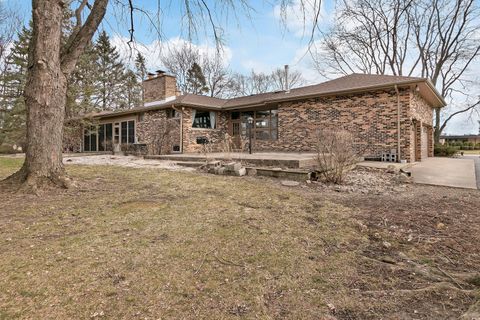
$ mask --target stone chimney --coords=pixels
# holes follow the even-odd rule
[[[175,76],[169,75],[164,72],[166,71],[159,70],[154,74],[149,72],[148,77],[143,83],[144,89],[144,102],[147,103],[172,99],[177,95],[176,80]]]

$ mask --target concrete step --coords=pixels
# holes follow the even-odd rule
[[[205,165],[205,162],[195,161],[175,161],[175,164],[179,166],[190,167],[195,168],[202,167],[200,166]]]
[[[179,156],[173,155],[148,155],[144,156],[145,159],[162,160],[178,161],[185,162],[199,162],[205,159],[203,158],[205,157],[197,156],[189,156],[177,155]]]

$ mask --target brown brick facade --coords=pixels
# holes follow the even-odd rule
[[[212,151],[221,151],[221,144],[224,139],[225,133],[228,133],[228,121],[229,113],[227,112],[216,111],[216,128],[214,129],[192,128],[193,118],[193,109],[185,107],[186,108],[182,108],[183,130],[183,152],[201,152],[203,146],[197,143],[197,137],[207,137],[210,142],[212,142]]]
[[[254,146],[255,150],[289,151],[302,151],[315,152],[316,133],[318,129],[327,128],[341,128],[353,133],[355,138],[355,147],[363,154],[369,156],[377,156],[392,149],[397,149],[397,95],[395,90],[389,91],[380,91],[351,95],[310,99],[301,101],[282,103],[278,105],[279,114],[278,133],[278,140],[272,141],[256,141]],[[410,94],[408,89],[400,90],[401,124],[401,157],[410,161],[410,141],[408,134],[410,127],[408,116],[410,104]]]
[[[170,97],[176,96],[177,89],[176,88],[176,77],[169,75],[164,74],[148,79],[143,82],[144,90],[144,100],[146,103],[156,101],[160,101]]]
[[[177,152],[189,153],[202,151],[202,145],[197,143],[198,137],[206,137],[211,143],[211,151],[222,151],[222,144],[226,133],[232,134],[231,113],[241,111],[277,109],[278,120],[275,140],[253,140],[253,151],[315,152],[318,129],[343,129],[353,133],[356,149],[365,156],[379,158],[383,152],[397,151],[398,139],[398,108],[400,108],[400,159],[408,161],[418,161],[427,156],[433,156],[433,108],[424,98],[418,86],[403,86],[397,91],[393,85],[388,89],[363,90],[346,94],[334,94],[311,98],[296,97],[296,100],[288,101],[288,96],[276,103],[267,100],[262,107],[248,107],[248,103],[238,104],[235,109],[224,100],[188,95],[175,99],[166,99],[174,97],[176,93],[175,78],[169,75],[161,74],[144,82],[147,111],[137,111],[129,113],[136,118],[136,142],[148,144],[148,152],[152,154]],[[216,113],[216,129],[193,128],[193,109]],[[168,118],[168,110],[173,108],[181,114],[176,118]],[[155,104],[147,104],[154,101],[162,101]],[[152,105],[156,110],[149,110]],[[242,101],[252,98],[244,97]],[[262,132],[262,128],[254,132]],[[272,122],[270,128],[275,128]]]
[[[307,99],[291,102],[285,102],[268,106],[268,108],[278,108],[278,140],[255,140],[253,146],[254,151],[311,152],[315,152],[315,142],[318,129],[326,128],[335,129],[342,128],[354,134],[355,146],[363,155],[378,157],[382,153],[397,149],[397,93],[394,89],[340,96]],[[137,123],[137,140],[151,146],[154,137],[158,137],[158,133],[163,131],[167,122],[172,128],[165,139],[167,146],[162,149],[160,153],[171,153],[174,146],[179,146],[182,138],[183,153],[201,152],[202,146],[196,142],[198,137],[206,137],[213,143],[211,151],[221,151],[221,146],[225,133],[229,133],[230,111],[216,111],[216,129],[192,128],[193,112],[191,107],[176,108],[182,113],[181,119],[167,119],[165,110],[148,111],[144,113],[143,120]],[[410,162],[421,160],[421,142],[422,130],[428,131],[428,155],[433,157],[432,109],[419,95],[407,88],[399,90],[399,98],[401,114],[400,124],[401,130],[401,158]],[[149,152],[159,153],[156,149],[149,146]],[[180,126],[183,130],[180,137]]]

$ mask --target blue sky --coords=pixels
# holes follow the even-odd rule
[[[309,30],[303,30],[303,25],[293,7],[291,12],[289,22],[286,27],[279,19],[278,8],[270,1],[257,0],[251,2],[252,10],[248,11],[249,17],[240,8],[234,12],[230,11],[228,17],[224,15],[215,17],[224,30],[225,49],[230,53],[229,65],[235,71],[244,73],[248,72],[253,68],[258,71],[269,71],[277,67],[289,64],[295,67],[308,68],[308,57],[299,61],[298,57],[303,56],[309,36]],[[188,39],[187,27],[181,25],[182,17],[182,7],[177,5],[183,1],[171,0],[169,6],[161,17],[162,42],[177,38]],[[114,38],[128,37],[128,25],[121,8],[110,5],[106,18],[100,27],[105,30]],[[143,14],[137,13],[135,17],[135,38],[140,44],[149,45],[159,39],[157,33],[152,29],[152,25]],[[207,23],[204,27],[200,27],[196,37],[191,39],[193,43],[200,45],[214,47],[212,30]],[[30,17],[31,0],[3,0],[8,4],[18,8],[27,22]],[[155,16],[157,9],[157,0],[136,0],[136,5]],[[322,79],[313,71],[307,77],[310,83],[317,82]],[[322,5],[328,12],[333,10],[333,1],[329,0],[324,1]],[[150,66],[157,69],[162,66],[153,66],[160,61],[151,61]],[[215,1],[209,0],[210,5],[215,6]],[[324,17],[325,22],[329,19]]]
[[[253,9],[249,11],[250,18],[240,8],[234,12],[219,14],[214,17],[223,28],[225,44],[224,49],[226,59],[230,68],[234,71],[247,74],[251,70],[267,72],[287,64],[293,69],[300,71],[309,83],[317,83],[325,80],[314,69],[311,63],[310,57],[306,52],[306,48],[309,38],[308,20],[305,31],[302,17],[299,8],[294,5],[301,0],[293,0],[288,12],[288,21],[287,25],[282,24],[279,15],[279,7],[275,6],[276,0],[250,0]],[[188,39],[188,34],[186,26],[182,24],[182,0],[161,0],[164,11],[160,16],[162,36],[160,39],[152,27],[152,23],[142,14],[138,13],[134,16],[135,23],[135,37],[138,44],[137,49],[146,55],[148,66],[152,71],[162,67],[159,57],[159,48],[168,45],[175,45],[182,41],[190,40],[202,50],[214,50],[214,44],[211,27],[205,19],[205,26],[200,26],[197,34],[193,39]],[[126,43],[128,39],[128,22],[121,8],[111,5],[101,28],[107,31],[125,59],[129,56],[130,51]],[[466,115],[455,118],[448,126],[446,132],[459,134],[477,132],[478,126],[475,115],[471,120]],[[322,15],[320,19],[320,29],[326,32],[333,19],[335,0],[322,0]],[[22,13],[25,21],[29,21],[31,14],[31,0],[0,0],[7,4],[16,8]],[[135,4],[155,16],[157,9],[157,0],[134,0]],[[216,4],[215,0],[205,0],[214,9]],[[222,10],[213,10],[218,13]]]

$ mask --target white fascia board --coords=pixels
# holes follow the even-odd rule
[[[144,103],[144,107],[149,107],[161,105],[172,101],[176,99],[176,96],[173,96],[169,97],[165,98],[167,99],[155,101],[146,103]]]

